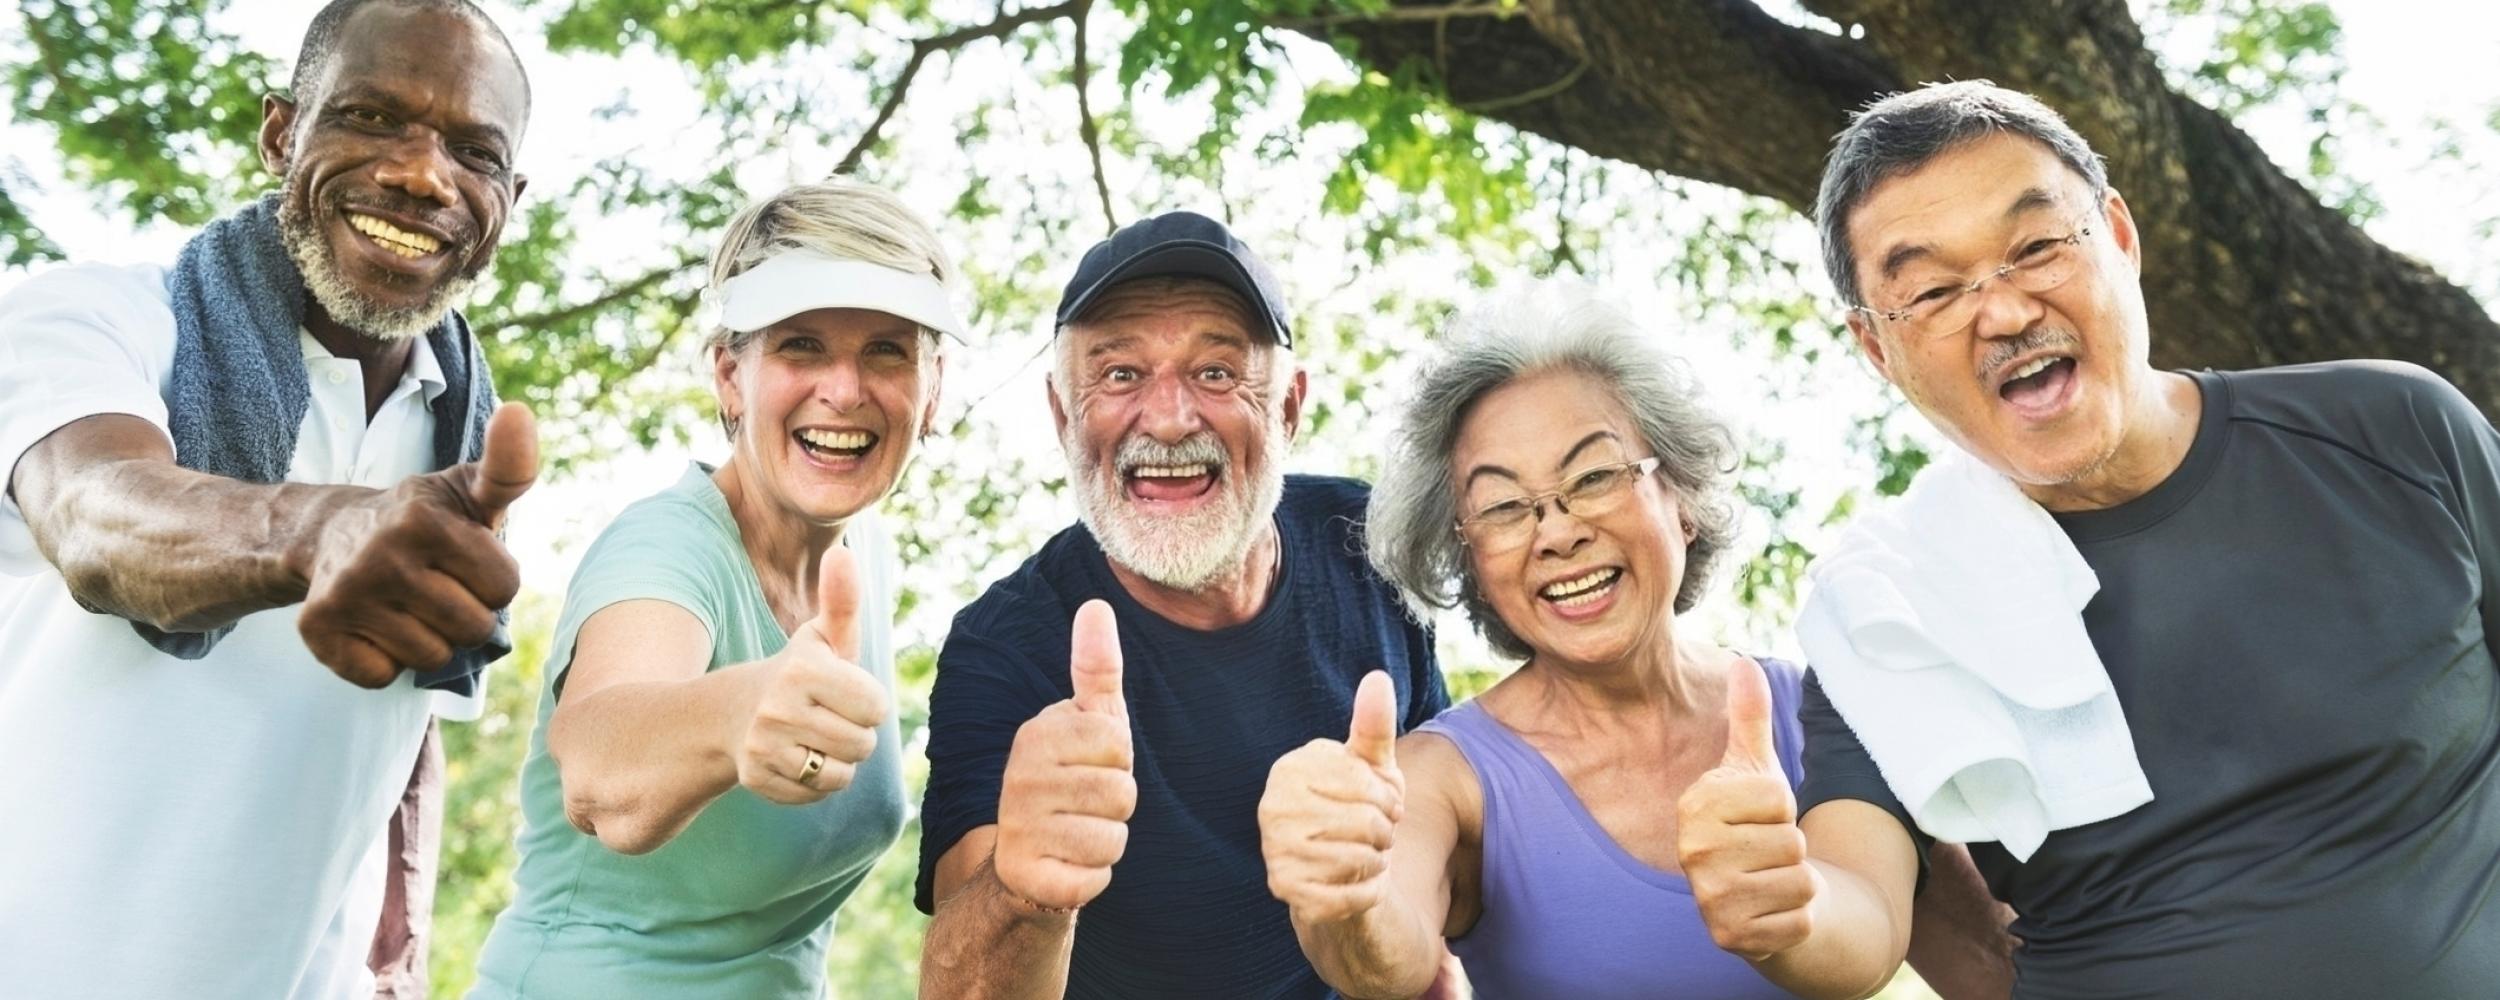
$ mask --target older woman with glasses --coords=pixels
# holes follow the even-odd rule
[[[1730,652],[1678,627],[1731,534],[1735,514],[1722,489],[1734,446],[1722,424],[1696,404],[1697,381],[1626,314],[1569,289],[1548,285],[1509,295],[1456,321],[1422,376],[1369,503],[1370,558],[1418,607],[1463,607],[1495,650],[1523,665],[1480,696],[1395,742],[1382,683],[1366,682],[1345,742],[1319,740],[1278,761],[1260,810],[1271,890],[1287,903],[1305,952],[1328,982],[1349,997],[1412,996],[1429,984],[1445,948],[1459,956],[1478,997],[1788,997],[1711,940],[1678,867],[1676,802],[1689,783],[1723,764],[1755,766],[1770,780],[1797,773],[1799,671],[1787,663]]]

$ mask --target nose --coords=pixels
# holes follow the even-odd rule
[[[1999,272],[1980,284],[1976,290],[1965,293],[1974,297],[1977,311],[1974,320],[1974,330],[1981,339],[1994,339],[2019,335],[2035,326],[2043,316],[2046,308],[2037,297],[2014,286],[2006,273]]]
[[[1203,429],[1205,424],[1184,377],[1158,374],[1144,390],[1140,409],[1139,430],[1164,443],[1175,443]]]
[[[453,180],[456,167],[443,145],[441,134],[421,126],[411,126],[385,153],[376,168],[375,179],[381,185],[400,189],[417,198],[432,200],[448,208],[458,206],[458,192]]]
[[[840,358],[825,366],[816,387],[817,398],[836,413],[845,413],[861,405],[865,399],[859,363],[853,358]]]
[[[1593,539],[1593,530],[1585,519],[1569,512],[1558,497],[1539,498],[1536,505],[1533,543],[1539,555],[1566,557],[1574,554]]]

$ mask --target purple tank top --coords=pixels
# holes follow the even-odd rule
[[[1708,935],[1684,877],[1650,867],[1620,847],[1591,816],[1557,770],[1535,749],[1471,701],[1446,711],[1420,728],[1452,739],[1470,764],[1483,790],[1482,914],[1468,933],[1450,941],[1478,998],[1493,1000],[1564,997],[1597,1000],[1672,997],[1706,1000],[1781,1000],[1793,996],[1766,981],[1742,960],[1719,949]],[[1801,671],[1787,662],[1761,657],[1773,692],[1776,750],[1793,788],[1799,780],[1802,737],[1797,718]]]

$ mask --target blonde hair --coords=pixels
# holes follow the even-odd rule
[[[959,274],[931,227],[889,190],[846,179],[794,185],[741,211],[728,225],[712,258],[708,288],[717,297],[724,282],[784,250],[804,249],[933,277],[953,293]],[[716,325],[707,333],[707,344],[735,351],[743,347],[757,331],[739,333]]]
[[[716,299],[730,279],[784,250],[803,249],[933,277],[952,294],[959,274],[931,227],[889,190],[855,181],[837,179],[793,185],[740,211],[729,223],[712,257],[707,289]],[[735,353],[753,341],[760,330],[740,332],[715,324],[706,333],[706,346]],[[734,440],[739,427],[724,409],[719,418],[725,433]],[[937,342],[938,333],[923,326],[921,336]],[[938,352],[923,353],[924,364]]]

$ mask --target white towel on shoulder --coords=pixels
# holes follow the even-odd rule
[[[1949,448],[1897,499],[1858,518],[1808,570],[1814,586],[1799,615],[1798,637],[1823,688],[1922,830],[1944,841],[1999,841],[2017,860],[2027,860],[2051,832],[2121,815],[2153,799],[2108,675],[2083,625],[2081,610],[2098,589],[2098,579],[2054,520],[2011,482],[1958,449]]]

